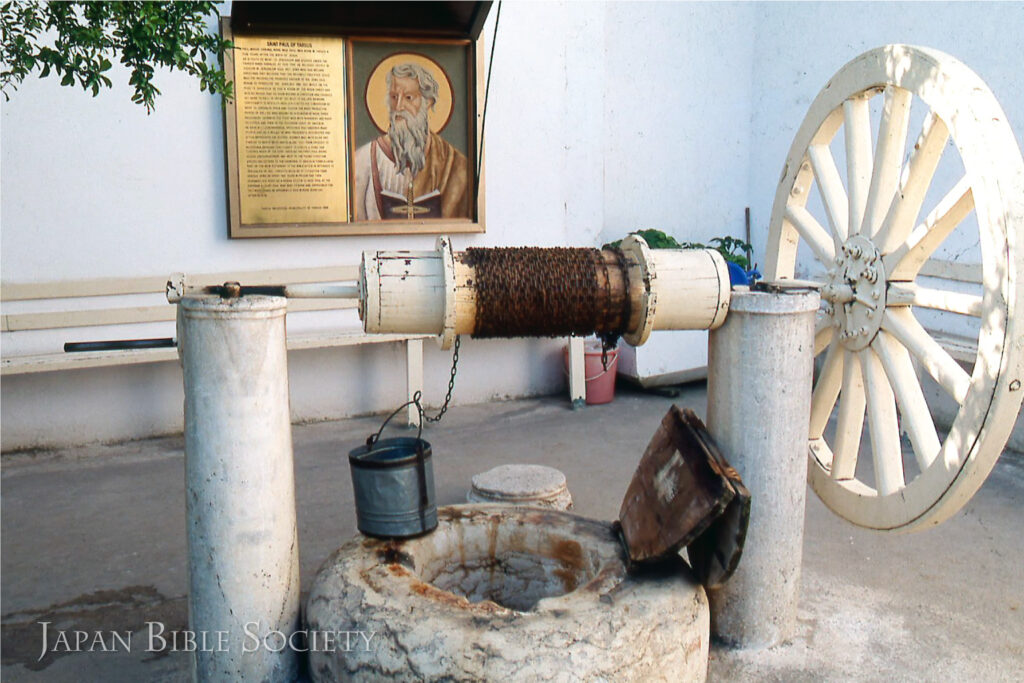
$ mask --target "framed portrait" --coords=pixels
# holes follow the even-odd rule
[[[234,238],[327,235],[484,232],[482,151],[479,144],[482,101],[479,40],[468,39],[337,35],[263,32],[234,35],[226,18],[221,29],[236,47],[226,60],[227,75],[235,84],[235,98],[225,109],[230,236]]]
[[[349,170],[353,214],[357,222],[419,221],[423,220],[472,221],[475,217],[476,174],[475,161],[474,103],[469,98],[472,75],[468,41],[412,42],[360,39],[351,41],[349,68],[354,115],[350,118],[351,165]]]

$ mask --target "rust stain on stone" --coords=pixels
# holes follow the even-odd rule
[[[412,584],[412,591],[417,594],[451,606],[466,607],[469,603],[464,597],[458,596],[451,592],[442,590],[430,584],[421,581],[417,581]]]
[[[564,539],[555,542],[552,547],[552,558],[560,562],[562,567],[552,573],[562,581],[565,593],[573,592],[578,587],[580,578],[584,565],[584,557],[581,545],[575,541]]]
[[[563,569],[565,568],[556,570],[552,573],[559,578],[562,582],[565,593],[570,593],[576,590],[579,582],[579,578],[576,573],[569,569]]]
[[[415,566],[414,558],[408,553],[404,551],[402,544],[391,542],[378,550],[378,558],[382,563],[392,565],[400,565],[413,570]]]
[[[584,566],[584,557],[582,547],[577,541],[567,539],[563,539],[555,542],[552,547],[552,558],[556,559],[567,569],[581,570]]]
[[[478,602],[470,602],[467,598],[439,588],[431,584],[415,579],[410,587],[413,593],[435,601],[443,605],[471,611],[479,611],[492,614],[506,614],[507,609],[489,600],[485,600]]]
[[[438,511],[440,518],[448,520],[473,519],[489,516],[490,513],[470,507],[468,508],[447,507],[443,508]]]
[[[496,559],[498,534],[500,525],[499,520],[494,519],[488,527],[488,555],[489,559]]]
[[[584,586],[584,590],[595,592],[599,591],[607,587],[606,582],[610,579],[619,574],[622,570],[622,566],[617,563],[610,563],[603,566],[596,576]]]

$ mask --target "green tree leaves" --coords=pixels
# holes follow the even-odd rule
[[[79,85],[94,96],[113,85],[108,73],[115,58],[130,70],[129,84],[133,87],[132,101],[144,106],[148,114],[154,109],[156,97],[160,92],[153,82],[157,68],[184,71],[199,79],[200,90],[233,98],[233,88],[220,65],[225,51],[232,48],[231,43],[207,32],[208,17],[219,15],[215,2],[41,2],[34,0],[18,0],[0,4],[0,58],[2,62],[0,89],[7,100],[26,77],[37,71],[40,77],[56,74],[64,86]]]

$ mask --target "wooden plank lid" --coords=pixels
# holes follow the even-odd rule
[[[624,497],[619,515],[623,538],[631,561],[642,563],[657,560],[677,552],[686,545],[697,578],[710,587],[723,582],[739,563],[749,515],[750,496],[734,469],[729,465],[699,418],[690,410],[682,410],[673,405],[665,416],[646,449]]]

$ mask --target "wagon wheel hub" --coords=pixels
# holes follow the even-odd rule
[[[859,351],[870,345],[881,327],[886,305],[885,288],[886,283],[885,270],[881,253],[870,240],[860,235],[856,235],[844,243],[822,291],[822,297],[826,300],[825,311],[831,318],[841,344],[851,351]]]

